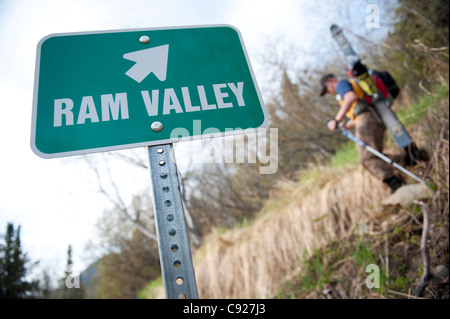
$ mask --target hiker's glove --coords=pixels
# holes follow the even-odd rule
[[[334,119],[332,120],[331,120],[327,122],[327,127],[328,125],[329,130],[334,131],[336,131],[339,126],[339,124],[340,122]]]

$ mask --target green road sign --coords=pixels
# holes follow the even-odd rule
[[[152,145],[164,144],[185,140],[197,139],[202,137],[231,135],[265,127],[269,120],[239,31],[232,26],[215,25],[213,26],[123,30],[48,35],[39,42],[37,52],[32,122],[31,147],[36,154],[45,158],[50,158]]]

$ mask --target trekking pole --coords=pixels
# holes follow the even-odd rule
[[[343,134],[345,136],[359,145],[365,149],[378,157],[394,167],[398,169],[404,173],[418,182],[430,187],[427,183],[415,175],[386,156],[373,148],[362,141],[358,139],[347,130],[342,130],[338,127],[337,126],[337,130]]]

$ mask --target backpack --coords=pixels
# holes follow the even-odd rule
[[[373,69],[372,74],[381,79],[384,84],[394,100],[398,95],[400,91],[400,89],[397,84],[395,80],[392,76],[388,71],[382,71],[374,70]]]

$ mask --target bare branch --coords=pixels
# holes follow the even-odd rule
[[[109,167],[105,162],[104,166],[107,172],[108,177],[110,183],[114,190],[115,196],[111,195],[103,186],[101,180],[100,173],[97,166],[93,165],[91,161],[87,159],[90,166],[96,176],[99,190],[105,197],[109,199],[116,209],[123,213],[129,221],[130,220],[133,224],[133,225],[147,237],[152,240],[157,240],[157,237],[155,233],[151,231],[142,224],[136,216],[133,217],[128,208],[125,204],[120,193],[117,185],[112,177]]]
[[[124,161],[141,168],[148,169],[148,166],[146,162],[141,158],[136,156],[132,157],[119,152],[112,152],[111,155],[119,159],[124,160]]]

